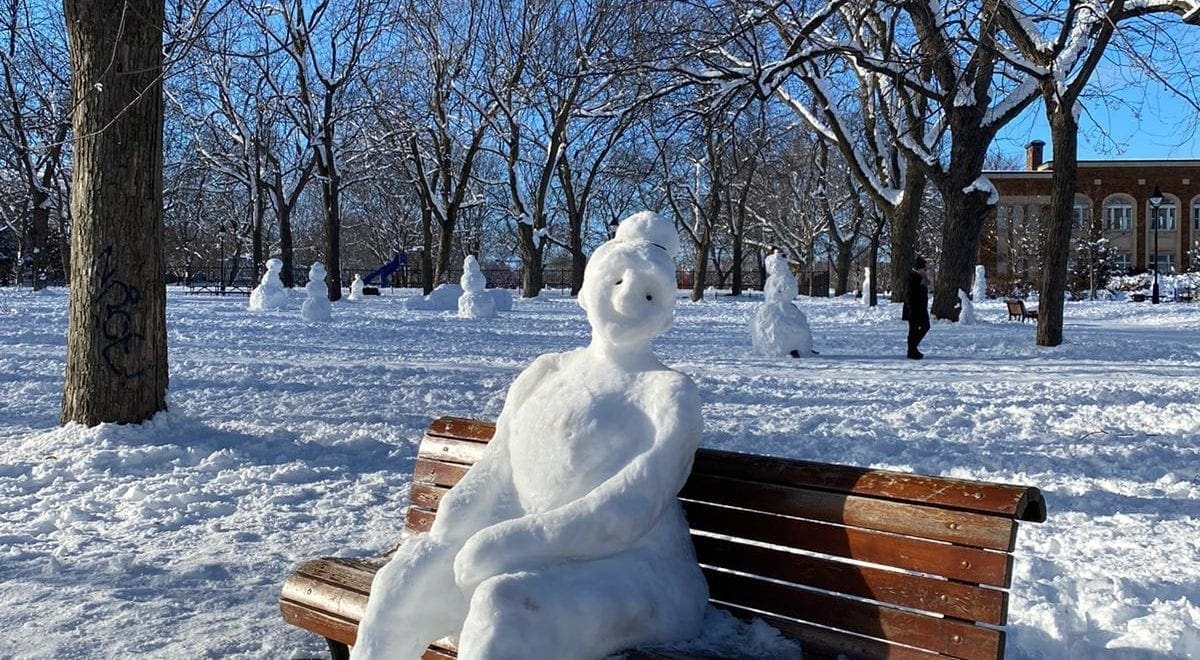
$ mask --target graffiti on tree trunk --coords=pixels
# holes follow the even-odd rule
[[[96,326],[102,332],[105,342],[100,351],[105,364],[111,373],[127,379],[137,378],[149,369],[149,365],[133,370],[126,364],[136,343],[146,338],[134,330],[133,313],[141,301],[141,294],[137,288],[117,278],[115,265],[113,261],[113,246],[107,245],[93,260],[92,273],[99,281],[98,291],[92,300],[96,310]]]

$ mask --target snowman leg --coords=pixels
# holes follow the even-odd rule
[[[519,660],[543,658],[592,660],[642,644],[661,643],[699,635],[706,599],[704,582],[695,563],[654,561],[621,554],[610,558],[494,577],[481,583],[472,597],[471,607],[460,638],[459,657],[463,660]]]
[[[460,548],[422,536],[412,537],[400,547],[391,561],[379,570],[373,581],[371,593],[351,657],[357,660],[380,658],[418,660],[430,642],[459,630],[467,611],[467,600],[455,583],[452,561]]]

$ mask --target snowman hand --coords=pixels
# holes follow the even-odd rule
[[[524,546],[520,541],[524,535],[519,533],[523,526],[514,521],[508,521],[482,529],[470,537],[456,556],[454,562],[454,573],[456,583],[464,593],[470,593],[483,581],[494,576],[519,570],[530,565],[532,557],[525,551]]]

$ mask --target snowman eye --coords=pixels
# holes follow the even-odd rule
[[[614,285],[620,285],[623,283],[623,279],[617,279],[614,283]]]

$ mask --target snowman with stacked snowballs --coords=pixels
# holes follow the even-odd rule
[[[673,258],[680,242],[672,224],[654,213],[639,213],[621,222],[614,238],[596,250],[588,264],[579,298],[592,329],[592,341],[582,349],[538,357],[511,385],[493,437],[481,459],[444,498],[430,532],[408,538],[375,578],[352,658],[419,658],[429,643],[446,635],[458,635],[459,656],[465,660],[519,658],[596,658],[638,645],[688,639],[699,634],[707,599],[706,583],[696,561],[677,494],[688,476],[702,428],[698,390],[689,378],[664,366],[652,353],[649,342],[671,326],[677,292]]]
[[[759,305],[750,321],[750,332],[752,345],[756,352],[765,356],[799,358],[817,355],[817,351],[813,350],[813,339],[806,315],[792,302],[798,290],[798,283],[783,252],[776,250],[765,257],[764,264],[767,277],[764,287],[764,302]]]

